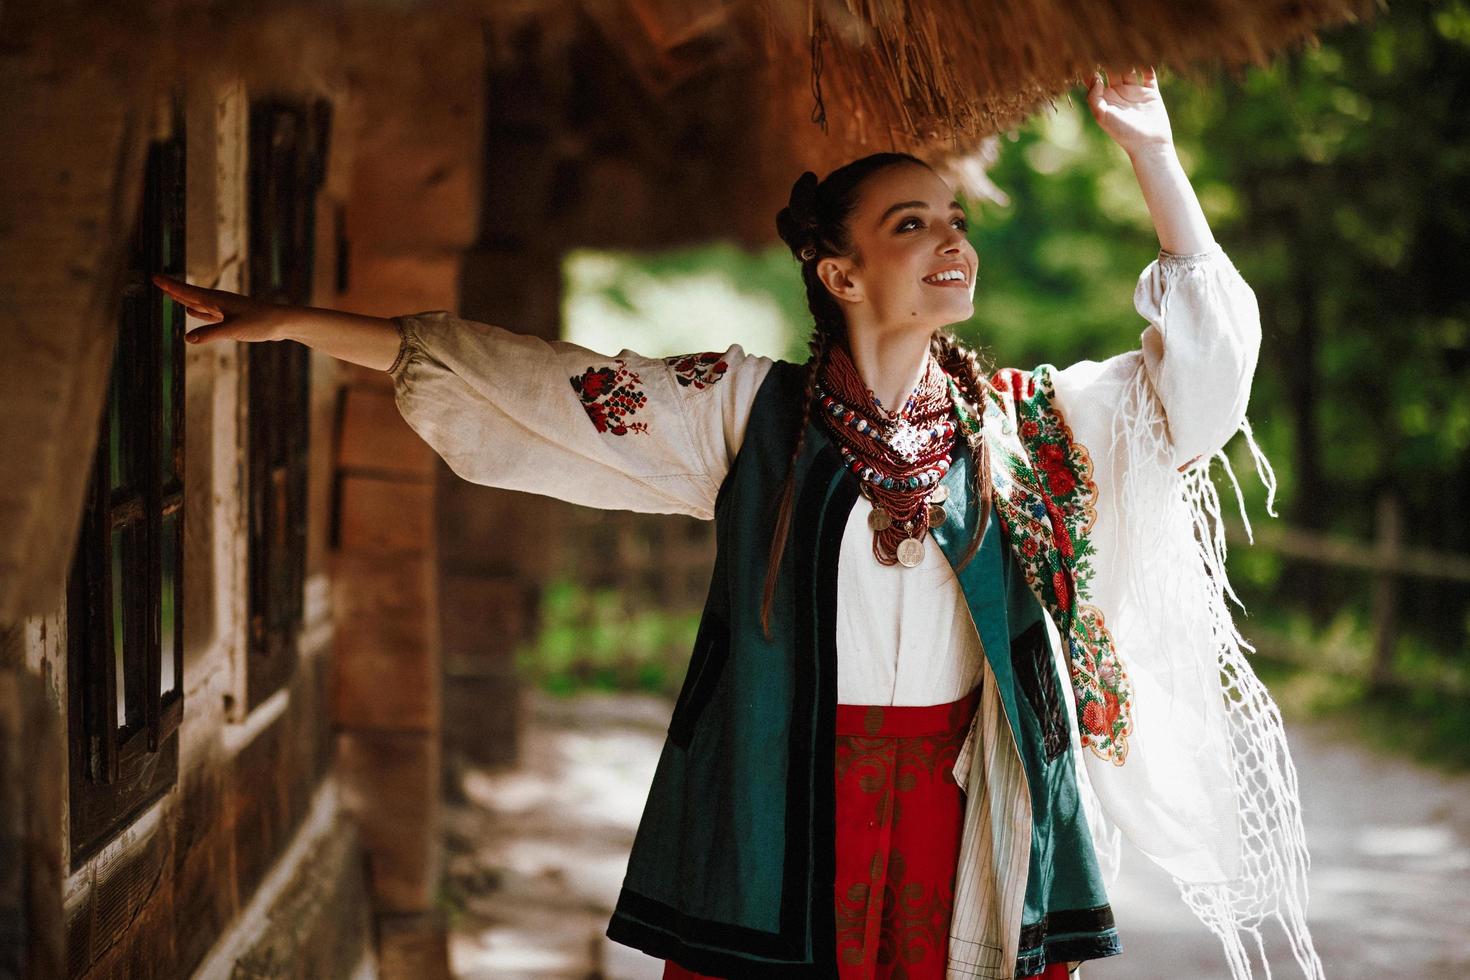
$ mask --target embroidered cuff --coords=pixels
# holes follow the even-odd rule
[[[398,374],[405,365],[413,347],[406,324],[407,316],[395,316],[390,319],[397,330],[400,344],[398,353],[394,361],[387,369],[387,373],[396,381]]]
[[[1177,253],[1161,248],[1158,253],[1158,261],[1161,267],[1167,269],[1186,269],[1191,268],[1224,256],[1223,247],[1217,242],[1213,242],[1211,246],[1202,251],[1194,253]]]

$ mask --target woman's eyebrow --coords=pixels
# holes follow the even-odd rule
[[[880,226],[886,222],[890,216],[899,211],[910,208],[929,209],[928,202],[915,200],[896,203],[892,205],[884,212],[879,221]],[[955,200],[950,202],[950,209],[964,212],[959,202]]]

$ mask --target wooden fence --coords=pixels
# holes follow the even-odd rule
[[[1334,567],[1360,570],[1372,576],[1371,617],[1374,637],[1371,662],[1365,679],[1377,689],[1405,686],[1394,672],[1394,656],[1398,627],[1398,581],[1403,578],[1470,584],[1470,556],[1406,546],[1403,539],[1402,505],[1396,496],[1389,494],[1380,497],[1376,510],[1374,541],[1364,542],[1349,537],[1285,526],[1268,520],[1252,524],[1254,547],[1265,549],[1281,556]],[[1226,540],[1233,544],[1247,544],[1243,521],[1226,519]],[[1302,651],[1276,639],[1270,652],[1284,655],[1286,659],[1303,660]],[[1470,694],[1464,681],[1450,681],[1460,694]],[[1324,666],[1314,659],[1314,666]]]

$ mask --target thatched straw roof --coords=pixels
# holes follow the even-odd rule
[[[783,158],[821,173],[877,148],[908,150],[946,168],[951,179],[972,196],[995,197],[984,171],[996,147],[985,138],[1015,127],[1043,106],[1086,85],[1097,66],[1147,64],[1188,78],[1264,65],[1281,53],[1316,42],[1316,31],[1368,19],[1386,0],[1109,0],[1079,3],[1066,0],[655,0],[573,0],[622,53],[650,93],[675,96],[695,76],[716,70],[748,71],[755,81],[745,105],[709,108],[716,119],[757,127],[769,161]],[[562,4],[521,0],[517,16],[536,16]]]
[[[1003,3],[951,0],[756,0],[756,5],[773,24],[769,54],[791,90],[801,86],[809,73],[790,70],[810,67],[811,38],[821,43],[821,86],[833,135],[868,145],[931,146],[952,138],[972,144],[977,138],[1013,127],[1054,95],[1087,82],[1097,65],[1152,64],[1182,73],[1265,64],[1276,54],[1310,40],[1317,29],[1369,16],[1375,0],[1117,0],[1083,3],[1049,0]]]
[[[719,50],[719,39],[745,21],[758,33],[767,76],[766,91],[768,125],[788,131],[796,141],[795,155],[818,173],[874,149],[903,149],[942,163],[975,154],[987,136],[1013,128],[1045,104],[1087,82],[1098,65],[1150,64],[1186,77],[1265,64],[1280,53],[1315,41],[1316,31],[1369,18],[1385,0],[1114,0],[1080,3],[1065,0],[727,0],[609,0],[587,8],[626,10],[623,40],[649,45],[668,66],[682,62],[689,71],[699,62],[690,52]],[[955,173],[962,183],[983,182],[982,161],[970,159],[969,174]]]
[[[928,158],[970,196],[993,197],[983,170],[995,146],[985,138],[1014,127],[1043,106],[1082,89],[1098,65],[1150,64],[1179,76],[1238,71],[1315,40],[1317,31],[1369,18],[1386,0],[827,0],[392,0],[340,0],[330,5],[297,0],[244,0],[225,6],[194,0],[119,0],[111,5],[51,5],[32,0],[4,7],[9,34],[21,45],[50,39],[71,63],[131,62],[155,77],[191,71],[203,62],[276,85],[332,75],[358,58],[380,58],[369,37],[401,38],[447,20],[463,21],[464,30],[513,39],[519,27],[534,21],[541,36],[565,34],[566,44],[541,44],[546,77],[566,74],[580,49],[570,39],[589,25],[605,39],[604,56],[621,60],[665,120],[700,114],[707,125],[745,143],[742,205],[782,200],[801,168],[822,172],[876,149],[903,149]],[[728,138],[709,160],[683,145],[664,148],[684,166],[721,170],[741,163],[718,156],[728,150]]]

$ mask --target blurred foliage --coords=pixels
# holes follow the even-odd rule
[[[628,596],[618,589],[589,589],[570,579],[559,579],[542,590],[539,629],[533,640],[516,651],[516,665],[520,675],[550,693],[565,694],[584,689],[645,691],[675,697],[682,683],[697,630],[699,609],[666,610],[651,602],[632,609]]]
[[[1369,24],[1335,31],[1270,66],[1195,84],[1159,70],[1179,153],[1218,239],[1256,293],[1262,313],[1263,349],[1248,410],[1257,438],[1275,468],[1283,521],[1371,541],[1377,500],[1386,493],[1402,500],[1406,544],[1441,551],[1470,553],[1470,510],[1448,506],[1448,495],[1470,484],[1470,107],[1470,2],[1397,1]],[[1011,199],[1005,206],[966,202],[980,263],[975,317],[953,328],[996,365],[1065,364],[1135,349],[1144,323],[1130,306],[1134,284],[1159,247],[1127,156],[1095,125],[1079,88],[1002,140],[1002,154],[989,174]],[[1234,548],[1231,575],[1257,627],[1331,642],[1351,634],[1366,657],[1371,583],[1367,574],[1286,560],[1257,548]],[[785,350],[766,353],[804,361],[810,320],[795,262],[780,243],[753,254],[722,243],[705,249],[625,257],[625,275],[671,279],[719,271],[740,291],[774,300],[791,326]],[[1470,587],[1420,579],[1400,580],[1400,671],[1411,675],[1427,657],[1470,667]],[[1226,448],[1254,519],[1268,521],[1243,438]],[[622,294],[616,274],[600,283],[612,298]]]

